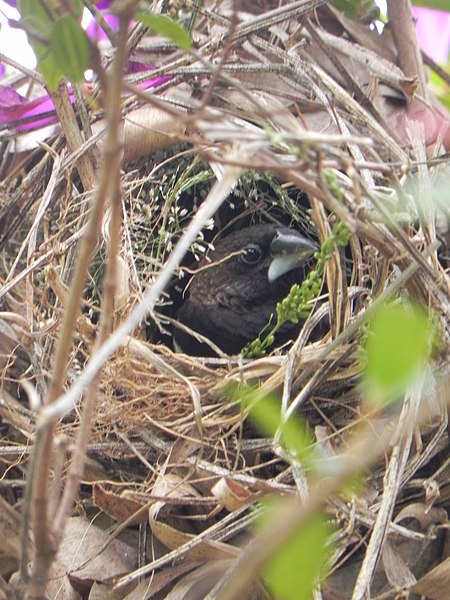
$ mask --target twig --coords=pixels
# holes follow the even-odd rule
[[[63,532],[63,523],[69,511],[77,488],[76,477],[73,473],[64,495],[64,501],[57,524],[49,522],[48,480],[50,476],[52,449],[54,433],[54,422],[49,422],[45,428],[41,428],[37,433],[35,450],[29,467],[26,494],[26,512],[31,512],[31,503],[34,505],[33,523],[35,551],[32,573],[27,588],[27,597],[31,599],[44,597],[49,571],[57,551],[58,544]],[[51,405],[62,391],[73,332],[80,308],[80,301],[90,259],[97,240],[100,222],[106,200],[111,191],[111,180],[108,161],[119,155],[118,145],[116,139],[120,113],[120,78],[119,85],[112,85],[108,93],[113,94],[111,114],[115,118],[108,134],[104,165],[99,187],[81,246],[70,291],[67,297],[67,305],[57,345],[53,375],[46,404]],[[52,97],[62,120],[67,125],[66,132],[70,147],[82,142],[64,82]],[[95,181],[95,174],[88,156],[84,155],[79,160],[80,176],[86,189],[91,189]],[[117,54],[118,75],[121,79],[126,55],[123,51]],[[128,18],[121,20],[122,36],[126,40]],[[80,476],[80,459],[74,462],[73,470]],[[22,548],[26,546],[29,532],[24,528]],[[116,158],[113,162],[119,172],[119,164]],[[26,571],[26,566],[21,567],[22,576]],[[82,430],[81,437],[85,436],[86,432]]]
[[[86,388],[99,371],[108,358],[121,346],[122,338],[132,332],[146,315],[148,311],[152,310],[164,289],[168,285],[173,273],[205,224],[223,202],[235,184],[241,173],[241,169],[234,167],[229,167],[224,170],[223,178],[214,185],[208,197],[202,204],[190,224],[172,252],[169,258],[158,274],[153,284],[149,286],[141,302],[136,306],[127,319],[98,350],[88,363],[84,370],[66,394],[60,396],[58,400],[50,405],[43,407],[38,420],[38,429],[45,428],[50,423],[55,421],[73,408]]]
[[[110,202],[111,212],[106,271],[104,282],[103,304],[100,325],[100,331],[93,349],[93,353],[108,337],[112,324],[117,273],[117,259],[120,242],[121,206],[120,174],[121,152],[120,130],[121,112],[121,88],[123,74],[125,70],[127,34],[130,15],[125,13],[120,19],[120,25],[117,37],[117,45],[114,63],[107,89],[106,109],[107,135],[103,152],[102,168],[100,178],[99,193],[105,193]],[[94,378],[87,391],[76,439],[75,451],[71,462],[63,495],[54,520],[53,531],[58,544],[63,536],[65,525],[78,490],[83,471],[87,446],[91,429],[97,392],[98,378]]]
[[[418,94],[426,99],[428,95],[425,77],[420,49],[417,42],[414,20],[410,0],[388,0],[387,5],[389,22],[393,35],[398,53],[399,64],[406,76],[416,78],[418,83]]]

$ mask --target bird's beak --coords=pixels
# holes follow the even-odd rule
[[[275,236],[270,246],[271,260],[268,272],[268,279],[270,284],[286,273],[300,266],[318,250],[317,246],[294,230],[287,233],[284,231],[278,231]]]

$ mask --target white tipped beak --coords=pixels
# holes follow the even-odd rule
[[[282,232],[278,232],[271,244],[270,248],[272,259],[269,266],[268,275],[268,279],[271,284],[284,274],[300,266],[317,251],[317,246],[297,232],[293,230],[288,233]]]

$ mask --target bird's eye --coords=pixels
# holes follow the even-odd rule
[[[260,260],[262,255],[261,250],[259,246],[255,244],[249,244],[245,249],[241,257],[244,262],[248,264],[253,265],[257,264]]]

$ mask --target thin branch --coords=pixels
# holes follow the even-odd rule
[[[427,91],[426,82],[421,53],[417,40],[414,18],[412,12],[411,0],[388,0],[387,5],[390,29],[391,28],[398,53],[399,65],[407,77],[413,77],[417,79],[418,85],[417,91],[420,96],[427,98]]]
[[[100,332],[93,349],[93,353],[108,337],[112,324],[117,273],[117,259],[120,242],[121,206],[120,174],[121,154],[120,126],[121,120],[121,94],[122,78],[125,70],[127,37],[129,20],[129,15],[124,15],[120,20],[120,26],[117,37],[117,45],[114,63],[107,89],[106,113],[107,133],[102,159],[102,168],[100,176],[100,193],[104,188],[110,202],[111,210],[107,267],[104,281],[103,308],[101,315]],[[56,540],[60,541],[64,532],[65,524],[78,491],[83,471],[97,393],[98,378],[94,378],[87,391],[76,440],[75,450],[70,467],[64,492],[54,521],[53,530]]]

